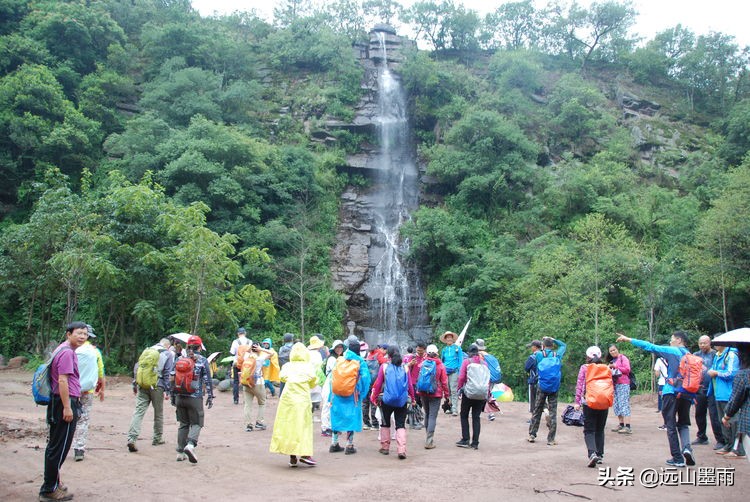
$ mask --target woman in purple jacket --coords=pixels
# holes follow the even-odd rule
[[[632,434],[631,423],[630,394],[630,380],[631,368],[629,359],[623,354],[620,353],[616,345],[612,344],[609,348],[609,353],[608,357],[609,365],[613,372],[615,390],[614,403],[613,409],[619,420],[619,425],[610,431],[625,434]]]

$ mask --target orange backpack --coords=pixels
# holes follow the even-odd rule
[[[252,345],[239,345],[237,351],[235,366],[239,369],[241,369],[245,358],[245,354],[250,351]]]
[[[197,389],[200,384],[196,385],[194,372],[195,368],[195,360],[191,357],[180,357],[175,365],[174,391],[178,394],[184,394],[182,395],[192,394]]]
[[[347,359],[343,356],[339,356],[332,372],[332,392],[336,395],[344,397],[348,397],[354,395],[359,376],[360,364],[358,359]]]
[[[241,371],[239,380],[241,385],[250,387],[254,387],[256,382],[255,375],[257,359],[251,356],[245,359],[242,363]]]
[[[703,361],[701,357],[688,352],[682,356],[680,360],[678,374],[675,384],[676,389],[679,393],[682,391],[693,394],[697,393],[700,387],[702,379]]]
[[[588,366],[586,377],[585,397],[587,406],[592,409],[597,410],[607,410],[613,405],[614,399],[614,387],[611,370],[607,365],[590,363]]]

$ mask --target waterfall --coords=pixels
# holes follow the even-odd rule
[[[430,333],[426,312],[424,295],[416,269],[404,261],[409,249],[409,241],[400,236],[400,228],[410,217],[410,213],[418,207],[418,172],[415,161],[416,151],[408,121],[406,101],[400,81],[389,69],[385,33],[378,31],[379,47],[377,116],[373,118],[378,130],[379,149],[376,157],[377,173],[372,197],[373,223],[373,243],[370,249],[371,272],[365,288],[371,304],[370,326],[361,326],[369,343],[381,343],[398,344],[403,348],[416,340],[428,340]]]

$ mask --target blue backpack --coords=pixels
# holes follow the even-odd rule
[[[538,372],[538,386],[541,391],[547,393],[553,393],[559,390],[561,378],[561,362],[555,351],[549,356],[545,356],[539,361],[537,366]]]
[[[378,369],[379,371],[380,364],[376,357],[372,359],[366,359],[366,363],[370,373],[370,379],[371,383],[374,383],[377,377]]]
[[[488,367],[490,372],[490,383],[493,384],[502,383],[502,372],[500,367],[499,362],[493,355],[488,354],[484,354],[484,360]]]
[[[51,390],[52,386],[51,377],[51,366],[54,359],[58,354],[64,350],[73,350],[68,346],[62,346],[55,350],[48,361],[38,366],[32,378],[32,394],[34,401],[37,405],[47,406],[51,400]]]
[[[384,373],[384,380],[383,403],[393,407],[400,408],[404,406],[408,398],[408,378],[403,366],[395,366],[392,364],[387,364]]]
[[[425,359],[422,363],[419,373],[416,385],[417,391],[429,394],[433,394],[437,391],[436,372],[436,361],[429,359]]]

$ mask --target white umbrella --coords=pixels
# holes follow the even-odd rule
[[[222,352],[215,352],[208,356],[207,360],[209,364]]]
[[[733,330],[725,333],[714,338],[711,342],[712,345],[729,346],[737,346],[740,344],[750,344],[750,328],[745,327]]]
[[[187,345],[188,338],[193,335],[191,335],[188,333],[179,332],[181,333],[176,333],[169,335],[168,339],[169,338],[175,338],[181,341],[185,345]],[[201,343],[201,350],[205,351],[206,350],[205,346]]]
[[[457,346],[461,347],[462,344],[470,324],[472,318],[470,317],[460,334],[458,338],[455,343]]]

